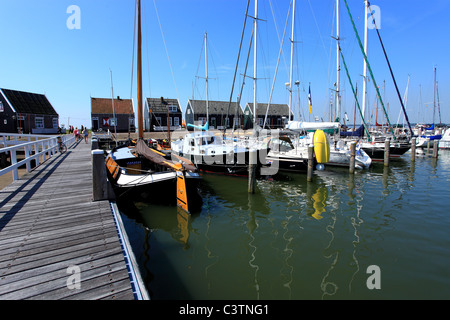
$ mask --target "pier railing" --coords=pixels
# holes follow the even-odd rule
[[[13,173],[13,180],[18,180],[19,178],[18,169],[25,164],[27,173],[31,171],[32,165],[32,161],[34,161],[36,167],[39,165],[41,155],[44,162],[58,151],[58,136],[21,134],[4,133],[0,133],[0,156],[4,164],[9,153],[10,160],[10,164],[0,170],[0,176],[12,171]],[[62,137],[62,141],[68,146],[75,142],[75,137],[72,133],[65,135],[58,135]],[[24,155],[24,160],[18,161],[17,154]]]

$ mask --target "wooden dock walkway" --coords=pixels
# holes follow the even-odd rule
[[[82,142],[69,148],[66,153],[55,155],[31,172],[0,191],[0,300],[40,299],[45,300],[72,299],[89,300],[112,299],[128,300],[133,299],[148,299],[147,295],[138,284],[139,274],[134,272],[132,261],[134,257],[127,249],[121,226],[121,219],[115,214],[114,205],[107,201],[92,201],[92,178],[91,145]]]

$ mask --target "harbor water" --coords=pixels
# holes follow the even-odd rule
[[[411,163],[409,152],[386,167],[381,163],[373,163],[370,169],[349,174],[348,169],[326,167],[324,171],[316,171],[312,182],[307,182],[305,174],[284,174],[257,181],[256,194],[247,194],[248,181],[244,178],[205,174],[201,187],[203,202],[201,211],[188,216],[173,206],[136,203],[122,207],[122,217],[148,291],[152,300],[192,300],[241,299],[247,300],[350,299],[450,299],[450,200],[450,151],[440,149],[438,159],[417,154],[415,162]]]

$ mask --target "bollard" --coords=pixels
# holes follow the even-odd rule
[[[427,148],[426,155],[428,156],[430,149],[430,145],[431,141],[430,143],[430,138],[425,139],[427,140]]]
[[[385,142],[384,153],[384,166],[388,167],[389,166],[390,150],[390,138],[386,138]]]
[[[414,136],[411,140],[411,162],[414,162],[415,161],[416,147],[416,139]]]
[[[438,156],[438,150],[439,140],[434,140],[433,147],[433,153],[432,157],[435,158],[439,157]]]
[[[110,200],[114,199],[114,194],[111,187],[107,177],[106,170],[104,155],[104,150],[97,149],[92,151],[92,173],[93,197],[93,201]]]
[[[257,151],[253,149],[249,151],[249,173],[248,188],[248,192],[253,194],[255,192],[256,174]]]
[[[91,150],[94,150],[99,149],[98,138],[96,137],[92,137],[91,142]]]
[[[308,145],[308,160],[307,177],[307,181],[310,182],[312,181],[314,160],[313,157],[314,148],[311,144],[309,147]]]
[[[355,166],[356,148],[356,143],[354,140],[350,145],[350,158],[349,173],[352,174],[355,172]]]

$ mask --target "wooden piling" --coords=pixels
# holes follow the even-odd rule
[[[416,139],[414,136],[411,140],[411,162],[414,162],[415,161],[416,149]]]
[[[427,140],[427,149],[426,153],[427,157],[430,151],[430,145],[431,141],[430,143],[430,138],[425,139]]]
[[[385,142],[384,153],[384,166],[388,167],[389,166],[390,150],[390,138],[386,138]]]
[[[92,163],[93,195],[93,201],[110,200],[114,199],[114,193],[110,184],[107,177],[105,164],[104,151],[100,149],[90,151],[92,154]]]
[[[438,148],[439,142],[438,140],[434,140],[433,147],[433,153],[432,157],[435,158],[439,157],[438,156]]]
[[[310,182],[312,181],[313,173],[313,154],[314,148],[311,144],[308,148],[308,162],[307,177],[307,181]]]
[[[354,140],[350,145],[350,159],[349,172],[350,174],[354,174],[355,170],[355,166],[356,148],[356,143]]]

